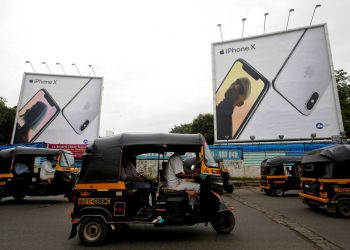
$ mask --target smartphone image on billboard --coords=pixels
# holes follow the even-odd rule
[[[24,106],[20,108],[17,117],[16,128],[13,143],[27,143],[34,142],[37,138],[54,119],[56,118],[60,111],[60,108],[51,96],[46,89],[40,89]]]
[[[99,114],[100,100],[101,87],[102,87],[100,83],[91,78],[73,97],[62,110],[62,114],[67,121],[76,133],[80,135],[85,131],[92,122]]]
[[[288,56],[272,83],[274,89],[299,112],[304,115],[310,115],[316,107],[327,88],[332,82],[332,78],[330,70],[329,58],[326,39],[320,41],[320,37],[324,37],[322,28],[310,28],[304,30],[299,39]]]
[[[248,122],[256,110],[269,88],[269,81],[246,61],[242,59],[238,59],[233,64],[226,76],[217,90],[215,95],[216,99],[216,113],[217,135],[217,140],[238,139],[240,135],[248,123]]]

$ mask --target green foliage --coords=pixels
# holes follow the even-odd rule
[[[209,145],[214,143],[214,126],[213,115],[211,114],[199,114],[193,121],[192,123],[182,124],[178,126],[176,124],[175,127],[171,129],[170,133],[174,133],[189,134],[202,133]]]
[[[209,145],[214,143],[214,122],[213,115],[211,114],[200,114],[193,120],[192,125],[192,133],[202,133]]]
[[[188,134],[192,133],[192,123],[187,123],[189,124],[182,124],[178,126],[179,125],[175,125],[175,127],[171,129],[170,133],[177,133],[184,134]]]
[[[350,77],[347,72],[346,72],[342,69],[338,70],[335,70],[335,77],[337,85],[340,104],[343,122],[344,126],[344,130],[349,137],[350,133],[350,92],[349,77]]]
[[[7,107],[6,104],[7,100],[5,98],[1,97],[0,98],[0,132],[1,130],[0,137],[0,144],[9,144],[11,140],[12,132],[16,113],[16,109],[15,107],[11,108]]]

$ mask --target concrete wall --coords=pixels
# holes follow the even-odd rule
[[[254,178],[259,177],[260,173],[260,169],[259,166],[247,166],[245,165],[243,160],[224,160],[224,166],[228,169],[231,176],[234,177],[243,177]],[[137,170],[143,175],[147,177],[152,179],[156,179],[157,177],[158,161],[156,160],[137,160]],[[161,165],[161,160],[160,163],[160,169],[162,168]]]

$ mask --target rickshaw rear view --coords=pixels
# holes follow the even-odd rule
[[[71,216],[72,226],[70,238],[74,237],[78,234],[81,241],[84,245],[99,245],[105,242],[109,234],[121,225],[135,223],[149,224],[154,226],[193,225],[199,223],[211,224],[218,233],[230,233],[235,225],[235,219],[231,208],[221,201],[221,195],[223,191],[223,185],[220,170],[212,156],[203,136],[199,134],[190,135],[178,134],[122,134],[115,136],[96,139],[92,144],[88,146],[84,155],[80,175],[76,187],[74,206]],[[130,156],[130,152],[134,152],[138,155],[149,153],[158,156],[154,168],[157,173],[156,186],[152,187],[152,193],[156,193],[156,198],[144,213],[139,213],[140,198],[145,190],[131,186],[122,176],[122,171],[125,154]],[[161,177],[163,167],[168,168],[167,159],[169,152],[178,152],[179,150],[195,156],[197,164],[192,167],[193,173],[186,176],[196,176],[192,181],[200,186],[199,197],[188,190],[178,190],[170,189]]]
[[[311,152],[303,157],[302,162],[301,190],[299,194],[307,205],[312,208],[317,208],[321,206],[325,206],[329,212],[335,213],[342,217],[350,218],[350,145],[336,145],[330,147],[322,148]]]
[[[260,167],[261,173],[259,188],[267,194],[269,195],[284,196],[285,191],[294,190],[300,190],[300,168],[299,168],[302,156],[277,156],[263,160]]]

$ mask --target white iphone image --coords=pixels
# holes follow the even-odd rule
[[[310,115],[314,109],[329,85],[331,85],[332,81],[329,62],[329,58],[326,38],[322,28],[320,27],[316,27],[314,28],[308,28],[303,31],[299,39],[282,66],[272,83],[275,90],[286,100],[303,115]],[[324,38],[315,43],[315,36]]]
[[[101,94],[100,96],[102,86],[100,80],[98,79],[91,78],[76,94],[67,104],[62,110],[62,114],[67,121],[73,129],[79,135],[83,133],[99,114],[100,100]]]

